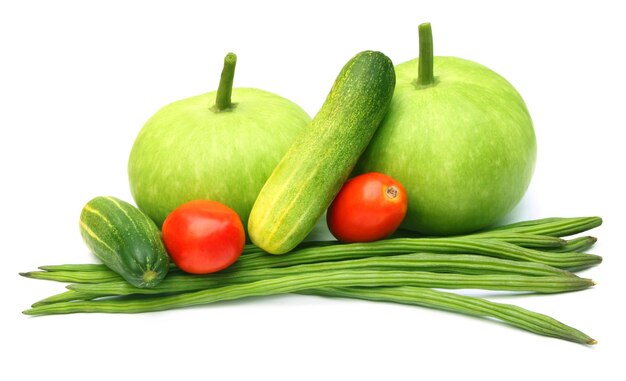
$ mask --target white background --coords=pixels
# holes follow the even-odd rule
[[[27,1],[3,2],[0,8],[0,132],[2,265],[0,269],[2,321],[0,341],[3,379],[109,380],[114,379],[327,379],[530,379],[624,379],[624,246],[618,242],[624,236],[623,203],[625,103],[624,46],[626,27],[616,2],[478,2],[414,1],[306,2],[139,2]],[[169,102],[216,89],[224,54],[230,50],[239,54],[235,86],[263,88],[293,100],[314,116],[341,67],[353,54],[366,49],[382,50],[397,64],[417,56],[417,24],[432,22],[436,55],[454,55],[482,63],[506,77],[522,94],[533,117],[539,146],[536,174],[525,199],[507,219],[515,220],[553,216],[601,215],[606,223],[592,233],[600,238],[593,252],[605,256],[604,264],[583,273],[599,283],[593,290],[550,296],[495,296],[491,299],[514,304],[551,315],[592,335],[599,343],[594,348],[542,337],[497,323],[423,308],[368,302],[295,296],[281,296],[223,303],[211,306],[139,315],[84,314],[31,318],[21,314],[32,302],[63,290],[62,284],[25,279],[16,274],[47,264],[93,262],[78,233],[78,216],[84,203],[96,195],[112,195],[131,201],[126,174],[126,161],[135,136],[152,113]]]

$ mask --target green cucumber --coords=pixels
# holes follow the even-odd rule
[[[124,278],[127,282],[136,287],[147,288],[156,286],[165,276],[169,268],[169,258],[162,240],[160,231],[152,220],[138,209],[128,203],[113,197],[101,196],[93,199],[84,206],[80,216],[80,232],[86,244],[96,257],[112,270]]]
[[[360,156],[365,149],[383,118],[389,106],[395,85],[395,72],[391,60],[380,52],[364,51],[352,58],[342,69],[321,109],[311,122],[297,137],[264,185],[254,204],[249,219],[248,230],[251,241],[267,252],[274,254],[283,254],[297,246],[311,231],[317,221],[328,207],[348,177]]]

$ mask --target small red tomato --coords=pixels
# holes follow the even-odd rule
[[[235,262],[242,252],[245,244],[245,235],[243,225],[237,213],[228,207],[218,202],[205,200],[195,200],[181,205],[169,214],[165,220],[162,229],[163,241],[170,256],[176,265],[185,272],[196,274],[205,274],[222,270]]]
[[[327,224],[332,234],[339,240],[345,242],[366,242],[378,240],[388,236],[396,230],[404,219],[407,209],[407,198],[405,190],[399,182],[388,176],[380,173],[371,172],[357,176],[347,181],[336,196],[327,213]]]

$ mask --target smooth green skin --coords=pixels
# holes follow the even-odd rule
[[[146,213],[160,226],[169,213],[183,203],[197,199],[207,199],[222,203],[233,209],[240,217],[245,228],[253,204],[263,185],[300,130],[308,124],[310,117],[295,103],[272,93],[252,88],[234,88],[232,92],[233,108],[219,112],[214,108],[216,91],[178,101],[164,107],[149,120],[140,132],[131,151],[128,168],[132,196],[140,209]]]
[[[127,282],[136,287],[145,288],[153,287],[160,283],[168,272],[169,268],[169,258],[162,240],[160,231],[151,219],[135,207],[117,198],[106,196],[101,196],[93,199],[84,206],[80,216],[80,231],[84,241],[95,256],[99,259],[109,268],[124,278]]]
[[[533,173],[536,155],[536,141],[531,119],[522,98],[506,80],[491,70],[477,63],[453,57],[434,57],[435,84],[428,87],[417,86],[418,58],[396,66],[397,85],[388,114],[357,165],[355,173],[382,172],[394,178],[403,184],[408,196],[408,210],[402,227],[431,235],[447,235],[468,233],[491,225],[508,212],[520,201],[530,182]]]
[[[395,83],[394,67],[390,59],[380,52],[366,51],[357,54],[343,67],[323,105],[308,127],[299,135],[275,169],[261,191],[251,212],[248,227],[251,242],[271,254],[284,254],[302,242],[328,207],[344,183],[369,142],[389,107]]]

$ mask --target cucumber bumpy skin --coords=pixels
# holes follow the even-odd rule
[[[152,220],[137,208],[117,198],[105,196],[101,196],[93,199],[84,206],[80,218],[80,232],[86,244],[96,257],[112,270],[124,278],[127,282],[136,287],[145,288],[153,287],[160,283],[169,270],[169,257],[162,241],[160,231]]]
[[[263,187],[252,209],[248,223],[248,232],[253,243],[271,254],[284,254],[302,242],[328,207],[344,183],[381,122],[390,104],[395,85],[395,73],[392,61],[380,52],[364,51],[352,58],[341,70],[323,106],[311,122],[296,138]]]

